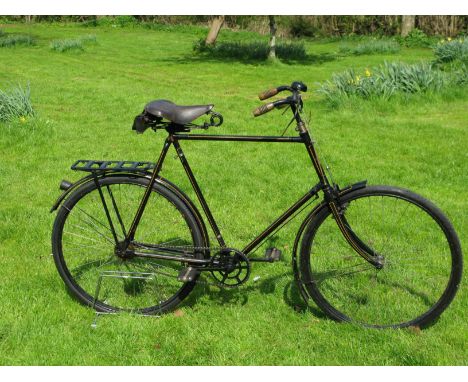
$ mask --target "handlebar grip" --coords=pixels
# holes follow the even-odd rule
[[[265,104],[260,106],[256,108],[253,112],[254,117],[257,117],[266,113],[274,109],[275,105],[273,102],[271,103]]]
[[[274,96],[279,93],[279,92],[278,88],[274,88],[267,90],[259,94],[258,96],[260,100],[264,100]]]

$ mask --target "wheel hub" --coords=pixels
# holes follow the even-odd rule
[[[132,244],[128,244],[124,241],[120,241],[122,242],[117,243],[114,249],[114,252],[116,256],[124,260],[126,260],[130,259],[134,257],[133,253],[130,251],[134,248]]]

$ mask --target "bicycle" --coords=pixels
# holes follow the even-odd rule
[[[323,199],[310,210],[298,230],[292,252],[292,267],[299,292],[308,304],[311,298],[330,318],[376,328],[391,327],[426,326],[436,320],[452,301],[460,284],[462,272],[462,255],[459,239],[450,221],[433,203],[408,190],[390,186],[368,186],[366,180],[341,188],[329,179],[318,157],[314,142],[302,118],[303,104],[301,93],[307,91],[307,85],[297,81],[288,86],[280,86],[259,94],[262,101],[285,91],[291,92],[286,98],[264,104],[253,111],[256,117],[275,109],[288,108],[293,114],[290,124],[296,122],[296,136],[251,136],[194,134],[192,130],[220,126],[223,121],[222,115],[213,111],[214,105],[179,106],[165,100],[151,101],[135,119],[132,129],[141,134],[150,128],[154,131],[165,130],[168,134],[157,162],[107,161],[79,160],[72,165],[72,170],[90,172],[75,183],[63,180],[60,185],[63,192],[50,211],[58,210],[52,233],[53,256],[59,273],[69,290],[83,303],[101,312],[129,311],[145,314],[165,313],[174,309],[193,289],[201,274],[211,275],[215,284],[226,287],[237,287],[249,280],[251,262],[274,262],[280,259],[281,251],[276,248],[268,248],[264,257],[249,256],[255,249],[323,194]],[[307,151],[319,182],[241,250],[227,246],[179,143],[183,140],[303,144]],[[211,246],[205,221],[194,203],[179,187],[159,175],[170,146],[174,147],[217,241],[217,246]],[[107,271],[125,275],[123,282],[113,283],[101,288],[99,298],[92,293],[100,276]],[[205,115],[210,117],[210,121],[195,125],[194,120]],[[125,277],[132,274],[152,275],[137,278]]]

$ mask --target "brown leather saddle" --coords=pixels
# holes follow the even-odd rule
[[[189,123],[201,116],[211,111],[214,106],[213,104],[207,105],[181,106],[177,105],[170,101],[166,100],[156,100],[146,104],[144,111],[152,116],[166,119],[178,125],[184,125]]]

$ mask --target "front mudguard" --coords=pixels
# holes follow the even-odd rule
[[[178,196],[194,216],[198,223],[202,231],[202,234],[207,247],[209,247],[209,236],[203,219],[200,213],[194,204],[185,193],[174,184],[165,178],[159,177],[154,181],[167,188]],[[51,208],[50,212],[56,211],[70,193],[80,186],[92,181],[94,181],[94,175],[91,174],[78,180],[65,190],[63,192],[57,199]],[[149,180],[152,176],[151,172],[123,172],[107,172],[95,173],[98,179],[106,177],[125,177],[129,176],[137,178],[145,178]]]
[[[307,226],[313,218],[321,212],[325,208],[327,208],[327,203],[325,200],[320,203],[316,205],[303,221],[297,233],[294,244],[293,248],[292,259],[292,266],[295,280],[299,291],[304,301],[307,301],[310,297],[304,287],[299,270],[298,265],[297,254],[297,250],[302,238],[304,232]],[[367,184],[367,180],[365,180],[353,184],[344,188],[344,189],[338,191],[338,198],[358,189],[364,188]]]

